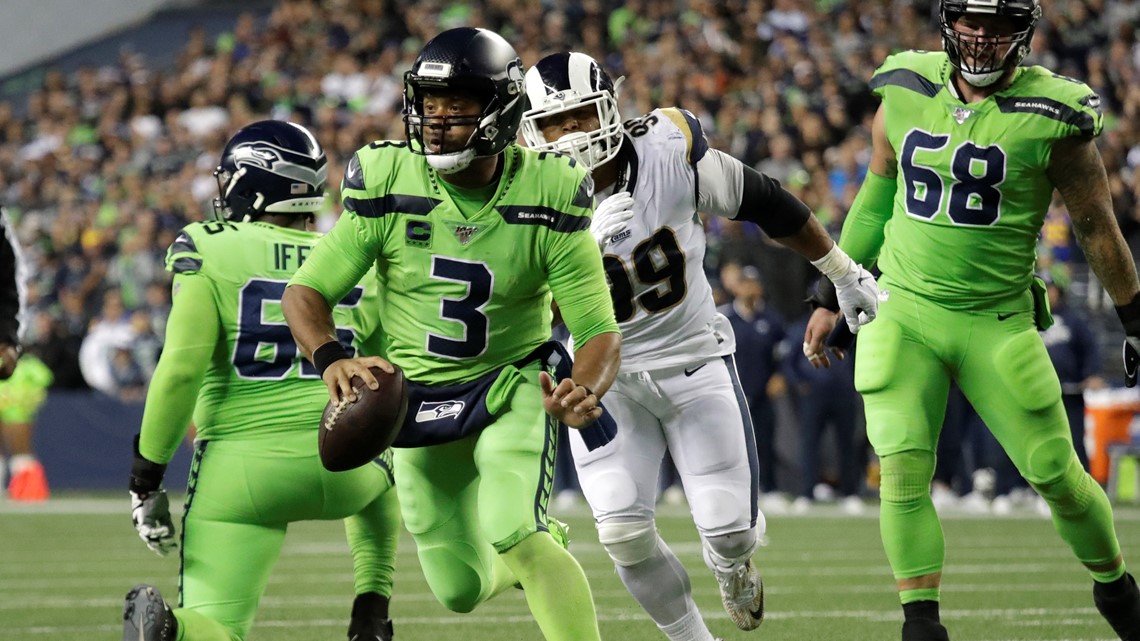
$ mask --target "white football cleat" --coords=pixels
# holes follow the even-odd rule
[[[751,559],[731,574],[725,575],[717,574],[723,604],[728,614],[739,629],[746,631],[754,630],[759,627],[763,621],[764,613],[764,596],[762,580]]]

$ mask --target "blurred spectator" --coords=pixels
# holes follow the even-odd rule
[[[778,502],[783,496],[777,494],[776,473],[775,436],[776,418],[771,399],[786,394],[786,382],[780,371],[779,347],[785,338],[783,322],[779,314],[767,307],[764,300],[764,290],[759,271],[754,266],[745,266],[740,271],[739,281],[735,286],[736,297],[731,303],[719,309],[730,320],[736,339],[736,361],[739,380],[748,403],[757,445],[760,479],[760,489],[770,502]]]
[[[856,431],[856,421],[860,411],[860,403],[854,387],[854,358],[834,359],[828,368],[814,368],[803,355],[799,346],[806,324],[806,317],[788,330],[788,344],[783,366],[788,388],[793,393],[799,418],[801,481],[794,507],[798,511],[805,511],[815,500],[828,500],[836,496],[841,499],[842,507],[850,513],[860,513],[863,507],[859,494],[866,457],[865,448]],[[834,435],[838,462],[838,477],[833,485],[824,483],[820,471],[823,437],[829,427]]]

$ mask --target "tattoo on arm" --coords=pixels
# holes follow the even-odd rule
[[[1113,210],[1106,171],[1094,141],[1090,139],[1068,138],[1055,142],[1047,172],[1052,184],[1060,193],[1069,212],[1076,240],[1085,254],[1091,267],[1118,306],[1130,302],[1140,288],[1132,257],[1117,224]]]

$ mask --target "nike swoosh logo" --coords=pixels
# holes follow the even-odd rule
[[[691,370],[687,369],[683,370],[686,377],[692,376],[695,373],[707,365],[707,362]]]
[[[997,318],[999,321],[1003,321],[1017,314],[1019,312],[1012,312],[1014,313],[1009,313],[1003,314],[1001,313],[997,314]]]

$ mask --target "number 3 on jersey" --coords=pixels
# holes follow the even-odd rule
[[[950,171],[953,179],[945,212],[955,225],[986,226],[993,225],[1000,217],[1002,194],[998,187],[1004,182],[1006,173],[1006,153],[998,146],[980,147],[971,142],[965,142],[953,151],[950,163]],[[945,188],[942,175],[932,168],[915,161],[919,152],[943,152],[950,140],[949,135],[935,135],[915,128],[905,136],[899,158],[899,162],[905,186],[905,207],[910,215],[928,220],[933,219],[942,208]]]
[[[485,263],[465,261],[436,255],[432,258],[431,276],[436,279],[464,284],[467,288],[466,296],[458,299],[442,298],[440,304],[440,315],[443,319],[461,324],[463,328],[462,340],[428,333],[426,347],[429,353],[451,359],[465,359],[478,357],[487,350],[489,338],[489,322],[482,310],[490,300],[494,281],[493,274]]]

